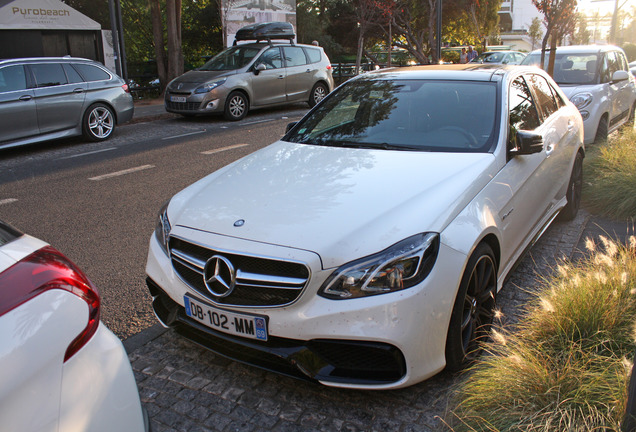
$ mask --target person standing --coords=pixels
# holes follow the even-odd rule
[[[466,48],[462,48],[461,51],[459,58],[459,62],[460,64],[464,64],[468,62]]]
[[[468,62],[469,62],[478,56],[478,55],[477,51],[473,50],[473,46],[471,44],[468,48],[467,57]]]

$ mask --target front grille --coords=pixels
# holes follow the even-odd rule
[[[201,103],[199,102],[177,102],[165,101],[167,109],[170,109],[180,111],[194,111],[199,110]]]
[[[299,297],[309,278],[309,269],[301,263],[223,252],[201,246],[175,237],[171,237],[169,246],[173,267],[180,278],[192,288],[216,304],[238,306],[267,307],[282,306],[292,303]],[[236,284],[231,294],[225,297],[219,297],[212,295],[205,285],[203,275],[206,262],[214,255],[222,256],[231,262],[236,272]]]

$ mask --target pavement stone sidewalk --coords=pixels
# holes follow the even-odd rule
[[[446,429],[442,420],[448,408],[455,387],[461,376],[443,372],[420,384],[404,389],[388,391],[362,391],[331,388],[282,376],[225,359],[157,325],[125,341],[143,402],[148,411],[153,432],[178,431],[196,432],[211,431],[282,431],[373,431],[428,432]],[[540,285],[540,279],[550,274],[561,259],[575,257],[583,246],[586,235],[599,235],[595,227],[609,234],[611,229],[630,232],[624,223],[609,227],[608,222],[581,211],[574,221],[554,223],[520,263],[499,294],[498,300],[505,326],[513,326],[522,314],[524,305]]]

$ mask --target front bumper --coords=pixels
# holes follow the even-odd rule
[[[213,92],[197,95],[189,95],[166,92],[164,99],[164,105],[167,112],[183,114],[201,114],[222,112],[224,108],[224,105],[216,93],[217,92]],[[187,98],[185,102],[173,102],[170,96],[183,97]]]
[[[269,337],[267,343],[217,332],[186,316],[184,306],[184,294],[214,304],[182,281],[175,272],[170,259],[160,247],[154,236],[151,238],[146,272],[156,315],[161,322],[188,338],[224,356],[266,369],[287,375],[319,382],[329,386],[369,389],[387,389],[405,387],[422,381],[445,368],[445,349],[447,330],[460,276],[466,259],[465,255],[441,244],[436,264],[429,276],[419,285],[402,291],[352,300],[330,300],[316,295],[319,288],[334,269],[321,270],[319,257],[312,253],[197,231],[195,235],[199,243],[213,245],[221,250],[244,251],[261,256],[292,258],[306,263],[311,269],[311,278],[299,299],[292,304],[280,307],[222,307],[234,311],[267,316],[269,321]]]

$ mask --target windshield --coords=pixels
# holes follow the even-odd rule
[[[404,150],[445,152],[488,152],[497,138],[495,133],[498,115],[496,83],[487,82],[424,80],[401,80],[357,79],[349,82],[328,97],[309,115],[296,125],[284,139],[291,142],[319,145]]]
[[[572,84],[574,85],[597,84],[599,81],[599,63],[597,54],[582,53],[570,54],[559,54],[557,51],[555,62],[553,78],[557,84],[562,85]],[[526,57],[522,63],[524,65],[540,66],[541,58],[541,53],[532,53]],[[549,58],[549,51],[546,51],[544,62],[545,66],[544,69],[547,70]]]
[[[205,63],[199,70],[204,71],[213,71],[234,70],[239,69],[247,65],[257,55],[260,50],[259,48],[241,46],[237,46],[226,49]]]
[[[504,60],[505,53],[495,52],[491,52],[489,53],[483,53],[471,61],[471,62],[476,63],[500,63]]]

